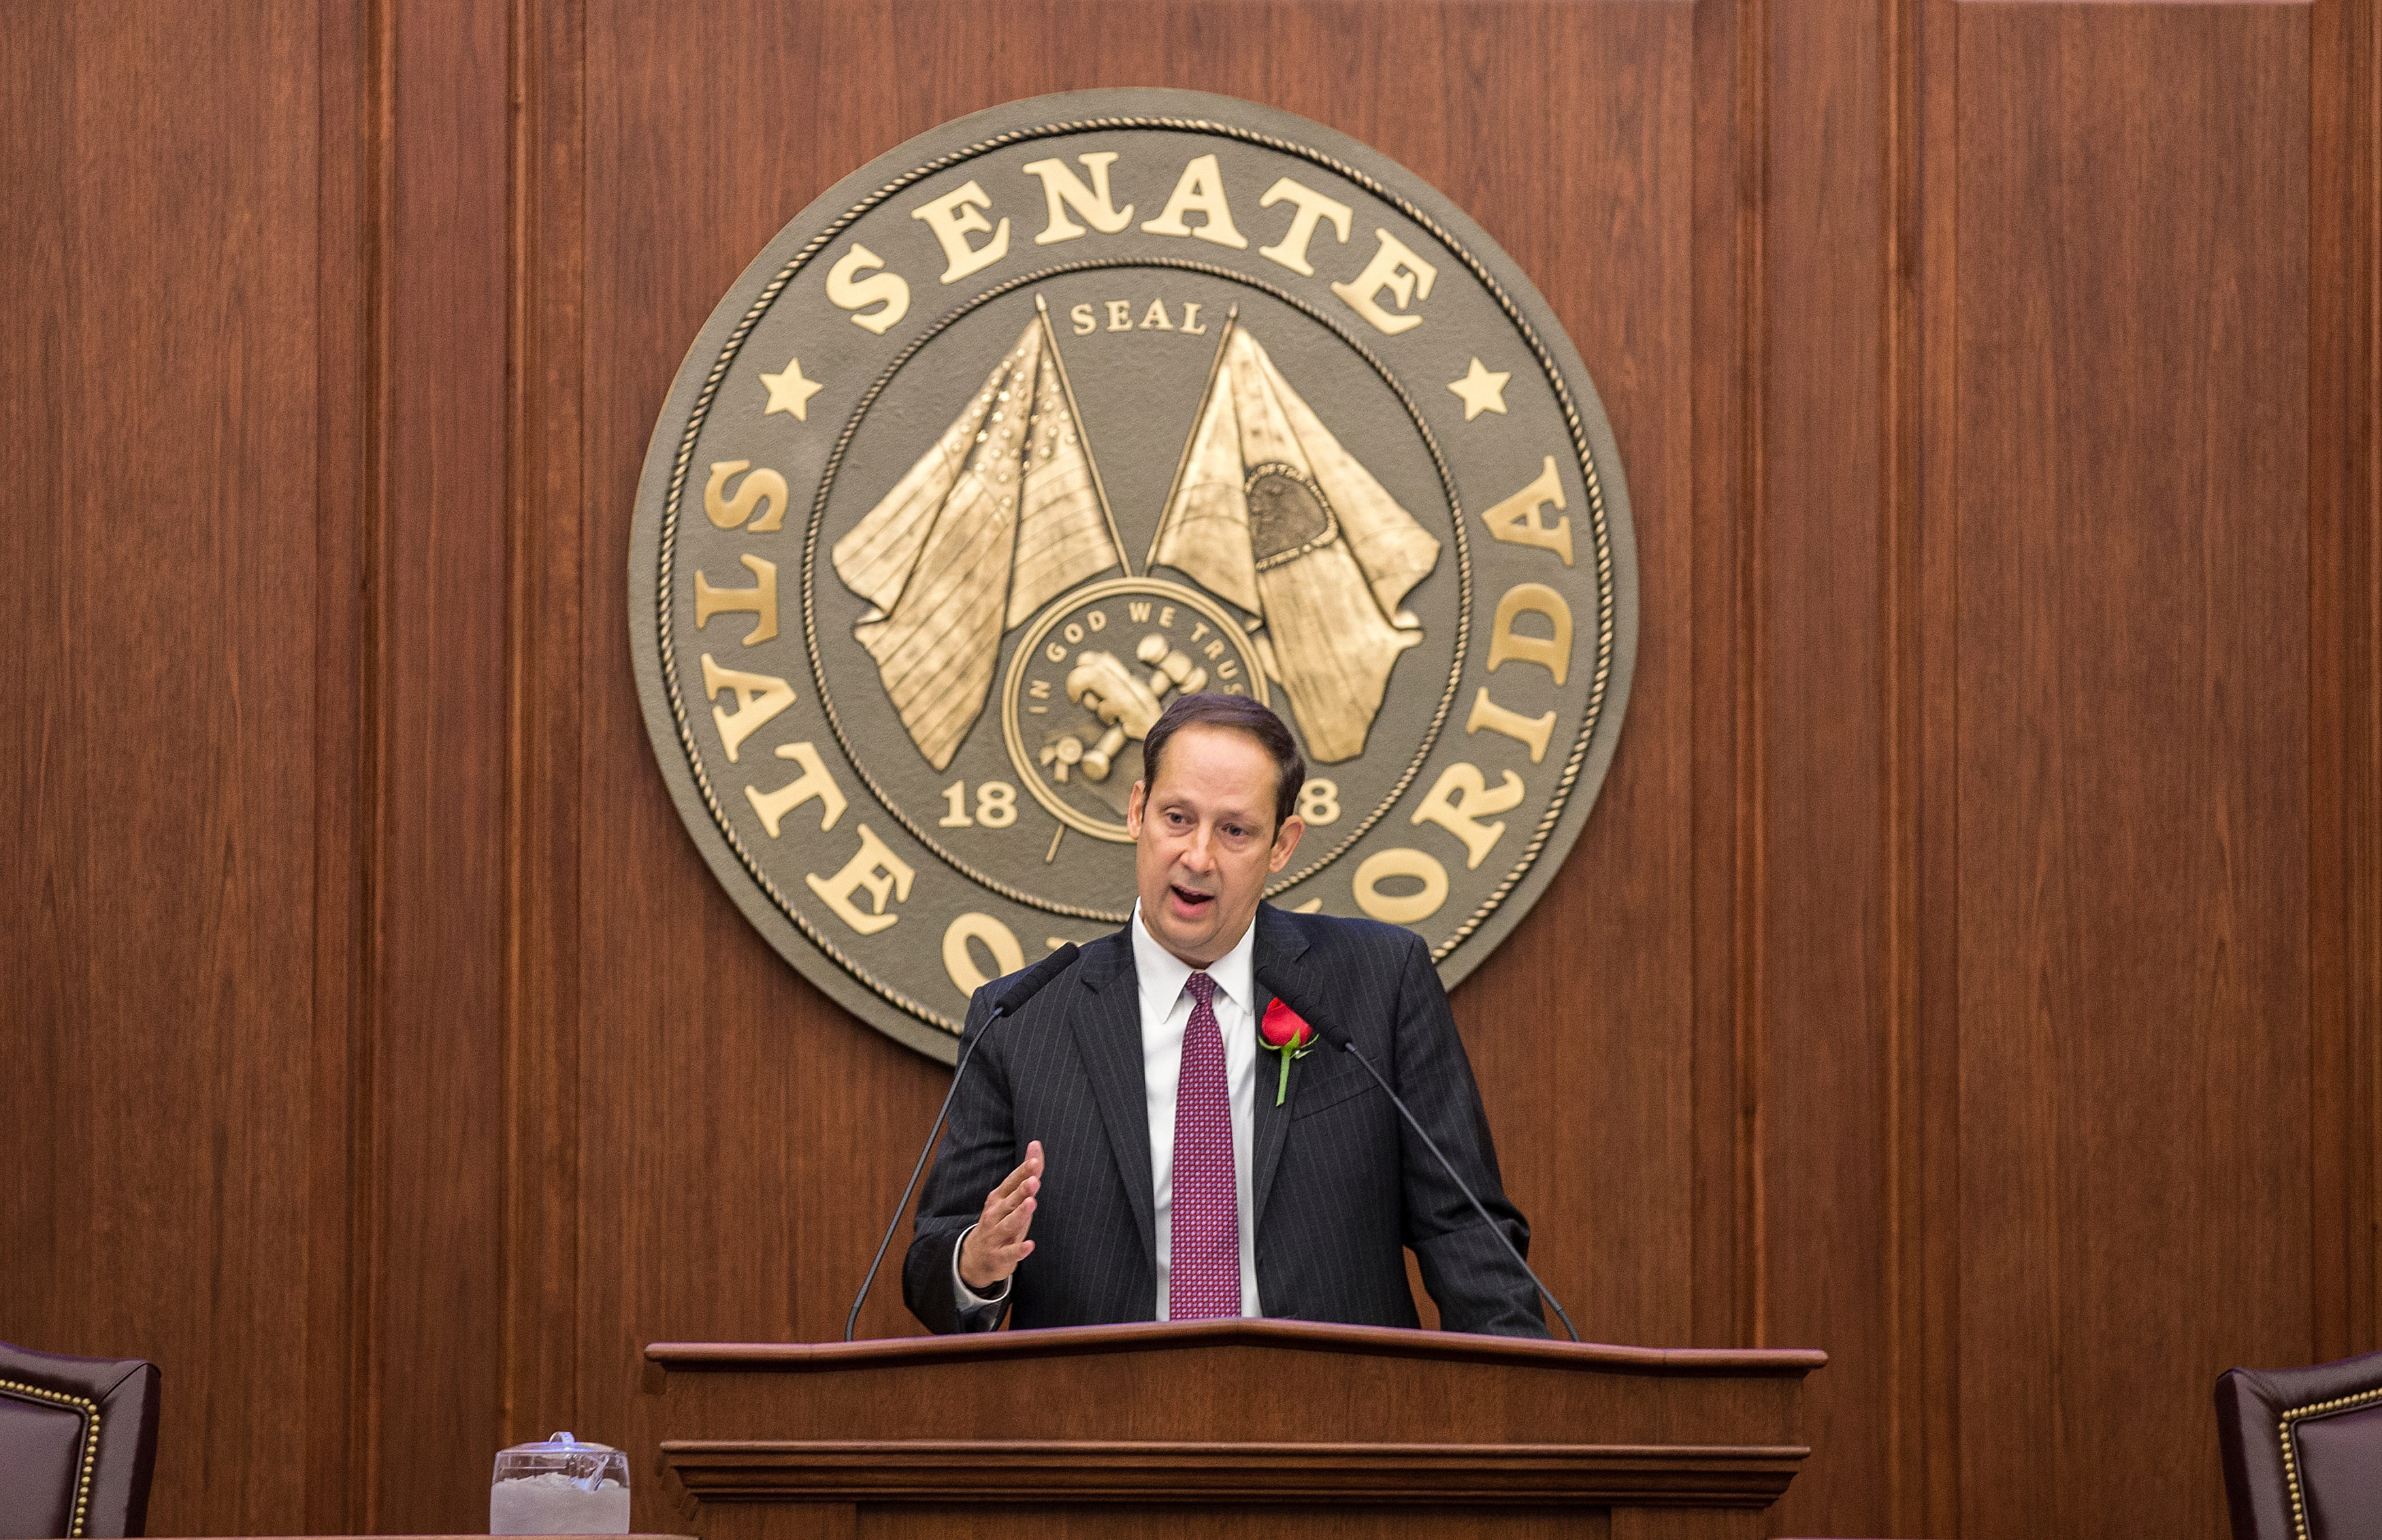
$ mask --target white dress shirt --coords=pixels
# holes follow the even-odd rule
[[[1155,1318],[1167,1321],[1170,1313],[1172,1182],[1175,1117],[1183,1045],[1194,1002],[1185,986],[1193,969],[1160,945],[1145,927],[1137,901],[1129,928],[1135,953],[1153,1184],[1156,1264]],[[1234,1152],[1243,1317],[1262,1315],[1256,1280],[1251,1215],[1252,1150],[1258,1045],[1254,1008],[1253,922],[1232,949],[1206,970],[1216,986],[1211,1001],[1223,1044]],[[958,1254],[967,1234],[964,1231],[952,1253],[952,1281],[962,1314],[973,1314],[998,1305],[1008,1294],[1007,1279],[990,1295],[976,1294],[958,1275]]]

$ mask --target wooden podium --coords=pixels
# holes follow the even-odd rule
[[[706,1540],[858,1536],[1371,1535],[1757,1537],[1808,1449],[1796,1440],[1801,1377],[1827,1361],[1818,1351],[1666,1351],[1284,1322],[1234,1320],[812,1345],[656,1344],[645,1351],[667,1488],[680,1520]]]

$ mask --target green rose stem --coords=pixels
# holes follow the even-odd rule
[[[1285,1102],[1291,1063],[1295,1055],[1295,1042],[1283,1044],[1278,1051],[1281,1058],[1281,1067],[1278,1083],[1276,1106],[1280,1106]]]

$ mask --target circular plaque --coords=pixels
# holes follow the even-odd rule
[[[874,1027],[949,1062],[970,992],[986,981],[1124,923],[1133,903],[1133,851],[1123,820],[1145,732],[1170,699],[1200,690],[1252,695],[1283,715],[1308,757],[1304,842],[1268,892],[1277,905],[1405,923],[1427,938],[1450,986],[1480,963],[1544,888],[1587,818],[1620,727],[1636,632],[1634,557],[1621,465],[1592,384],[1546,304],[1510,260],[1446,200],[1385,157],[1322,127],[1247,102],[1134,89],[1018,101],[941,127],[858,170],[796,217],[743,273],[693,345],[657,424],[640,488],[628,579],[634,667],[656,755],[690,834],[743,912],[792,965]]]

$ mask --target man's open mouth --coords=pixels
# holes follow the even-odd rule
[[[1186,910],[1196,911],[1213,898],[1214,895],[1194,891],[1175,885],[1170,885],[1170,889],[1177,903]]]

